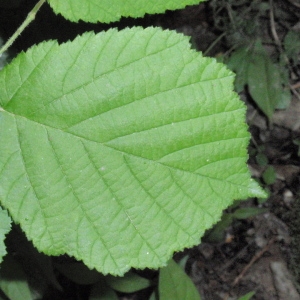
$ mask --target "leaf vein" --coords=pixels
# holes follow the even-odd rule
[[[62,173],[64,177],[68,183],[73,195],[77,202],[83,213],[82,216],[82,220],[84,216],[89,222],[91,226],[97,234],[99,239],[104,247],[105,247],[115,265],[117,266],[117,264],[115,260],[112,256],[103,239],[98,229],[90,218],[90,217],[86,212],[80,200],[80,198],[75,191],[72,180],[69,179],[67,174],[63,167],[58,155],[57,154],[55,150],[47,129],[46,130],[49,143],[49,144],[56,159]],[[77,236],[77,244],[78,242],[78,234]],[[80,249],[79,247],[76,249]]]
[[[19,127],[17,119],[15,118],[16,127],[17,131],[17,138],[20,151],[20,156],[24,169],[27,180],[30,185],[35,197],[36,203],[37,203],[39,207],[45,223],[48,225],[47,223],[47,219],[45,215],[44,209],[42,207],[36,190],[35,189],[30,177],[24,155],[23,154],[22,143],[20,139],[21,132]],[[54,245],[54,240],[52,235],[50,231],[47,231],[48,226],[44,226],[44,232],[47,232],[51,239],[52,245]]]
[[[127,167],[132,175],[145,192],[153,201],[153,204],[156,204],[164,213],[166,217],[167,218],[171,219],[172,222],[180,229],[186,234],[190,237],[191,237],[189,233],[183,228],[180,227],[182,227],[175,219],[171,217],[170,213],[168,213],[164,207],[158,202],[156,200],[137,177],[137,176],[131,167],[127,160],[125,156],[123,156],[124,161]]]
[[[137,233],[141,238],[144,242],[146,244],[150,247],[153,252],[157,257],[157,258],[161,258],[159,256],[151,246],[138,229],[129,215],[126,210],[120,202],[118,197],[117,196],[106,181],[103,175],[101,174],[100,174],[99,170],[96,165],[92,158],[89,154],[89,152],[88,150],[82,141],[81,141],[85,149],[88,156],[94,167],[99,174],[102,180],[102,181],[113,196],[123,212],[125,213],[126,217],[130,220],[130,224],[134,227]]]
[[[35,66],[28,75],[27,78],[22,81],[22,85],[21,83],[19,86],[9,98],[10,98],[10,102],[9,100],[8,104],[12,101],[14,97],[18,92],[24,85],[26,80],[27,80],[33,75],[36,70],[38,70],[39,66],[43,61],[42,58]],[[55,42],[50,48],[44,55],[43,59],[45,59],[48,55],[52,53],[52,48],[53,48],[58,45]],[[44,70],[43,71],[44,73]]]

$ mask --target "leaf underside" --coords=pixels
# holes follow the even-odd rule
[[[233,74],[221,64],[190,49],[187,36],[155,28],[133,28],[121,31],[111,30],[100,34],[88,33],[60,46],[54,41],[42,43],[21,54],[0,72],[0,140],[0,199],[3,206],[8,209],[14,221],[19,224],[38,250],[50,255],[68,254],[84,262],[87,266],[107,274],[121,275],[131,268],[157,268],[165,265],[173,252],[197,244],[204,231],[219,219],[223,210],[235,200],[253,196],[263,196],[263,192],[251,178],[246,164],[249,135],[244,121],[245,107],[232,90]]]
[[[65,18],[75,22],[82,20],[87,22],[96,23],[96,22],[109,23],[114,21],[118,21],[121,17],[133,17],[135,18],[144,16],[146,12],[149,14],[162,13],[168,10],[173,10],[183,8],[189,5],[197,4],[205,0],[171,0],[167,1],[155,0],[112,0],[48,0],[48,2],[56,14],[60,14]]]

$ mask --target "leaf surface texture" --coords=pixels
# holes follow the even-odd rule
[[[99,34],[87,33],[71,42],[59,45],[54,41],[42,43],[21,54],[0,72],[0,137],[2,142],[0,150],[0,197],[2,205],[8,209],[14,221],[18,223],[39,250],[51,255],[68,254],[83,261],[86,265],[106,274],[122,275],[130,268],[157,268],[165,265],[173,252],[199,243],[199,237],[220,218],[222,211],[236,199],[265,195],[252,179],[246,166],[249,135],[244,121],[245,107],[232,90],[233,75],[225,66],[190,49],[188,38],[176,33],[155,28],[134,28],[121,31],[113,30]]]
[[[188,5],[197,4],[205,0],[167,0],[169,1],[153,0],[149,1],[145,0],[70,0],[48,0],[48,2],[53,9],[55,13],[60,14],[67,19],[76,22],[80,20],[93,23],[100,22],[107,23],[117,21],[122,17],[133,17],[135,18],[144,16],[147,12],[149,14],[162,13],[168,10],[173,10],[183,8]]]

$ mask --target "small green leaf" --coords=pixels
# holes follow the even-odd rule
[[[145,13],[152,14],[165,12],[167,10],[171,10],[183,8],[188,5],[197,4],[205,0],[174,0],[170,1],[150,0],[152,1],[144,0],[125,0],[127,1],[119,0],[66,0],[47,0],[55,13],[63,15],[65,18],[76,22],[80,20],[93,23],[100,22],[107,23],[118,20],[122,17],[142,17]]]
[[[156,294],[155,290],[151,295],[149,299],[150,300],[157,300],[158,299],[156,295]]]
[[[248,67],[251,62],[251,53],[248,47],[241,47],[234,51],[233,53],[230,57],[227,63],[227,66],[236,73],[235,84],[235,89],[238,93],[242,91],[247,83],[248,77]]]
[[[276,109],[287,109],[289,106],[292,99],[292,94],[290,86],[290,71],[287,65],[286,57],[284,53],[283,52],[280,56],[278,65],[281,82],[282,88],[281,87],[280,99],[276,107]]]
[[[255,292],[250,292],[245,295],[239,298],[238,300],[250,300],[255,294]]]
[[[200,295],[192,281],[186,273],[182,269],[182,268],[175,263],[174,260],[170,260],[167,266],[160,269],[159,282],[159,299],[162,300],[184,300],[182,299],[189,300],[201,300]]]
[[[284,86],[286,87],[283,87],[281,92],[280,94],[280,98],[278,103],[277,104],[276,109],[287,109],[289,106],[292,99],[292,95],[290,90],[288,86]]]
[[[11,227],[11,219],[8,215],[7,211],[1,208],[0,206],[0,263],[2,263],[3,259],[7,252],[6,251],[6,247],[4,242],[5,238],[5,235],[10,231]]]
[[[257,165],[263,166],[267,166],[269,162],[267,155],[261,152],[260,152],[255,156],[256,162],[259,164]]]
[[[186,264],[189,258],[189,255],[185,255],[178,263],[179,266],[184,270],[185,270]]]
[[[268,211],[268,209],[261,208],[247,207],[245,208],[240,208],[236,210],[233,214],[233,217],[237,219],[246,219],[260,214],[264,213]]]
[[[233,215],[229,213],[224,213],[222,216],[221,220],[209,231],[208,232],[205,237],[205,241],[213,243],[218,243],[223,241],[225,236],[225,231],[231,224],[233,220]]]
[[[268,166],[266,170],[263,172],[262,177],[264,181],[267,185],[270,185],[274,183],[276,179],[276,172],[273,166]]]
[[[269,119],[272,117],[276,107],[281,100],[282,96],[282,83],[280,75],[280,71],[279,66],[273,63],[260,42],[257,42],[252,54],[251,58],[251,62],[248,67],[248,77],[247,81],[248,83],[249,91],[253,99],[262,111]]]
[[[11,255],[7,254],[4,260],[1,265],[0,272],[0,288],[7,297],[11,300],[32,300],[32,296],[28,285],[26,276],[19,264],[13,259]]]
[[[298,60],[298,56],[300,52],[300,33],[294,30],[289,30],[284,39],[284,43],[285,53],[286,54],[288,58],[292,59],[294,62],[295,64]]]
[[[0,187],[0,200],[38,250],[50,255],[68,254],[84,262],[91,269],[95,269],[105,274],[122,275],[131,268],[157,268],[165,265],[174,252],[197,244],[205,231],[220,219],[223,210],[235,199],[244,199],[251,196],[262,197],[266,195],[251,177],[247,165],[247,147],[250,136],[245,123],[245,106],[233,91],[233,74],[225,66],[190,49],[189,38],[171,31],[164,31],[158,28],[132,28],[119,32],[114,29],[99,34],[87,33],[73,41],[60,45],[53,41],[42,43],[21,54],[0,72]]]
[[[108,285],[115,290],[121,292],[126,293],[130,293],[138,291],[148,287],[151,286],[151,282],[147,279],[140,276],[136,274],[131,272],[127,272],[123,277],[117,277],[109,275],[105,277],[105,279]]]
[[[264,189],[265,193],[266,193],[267,197],[261,198],[257,198],[259,204],[263,204],[264,203],[267,201],[271,194],[270,190],[268,186],[267,185]]]

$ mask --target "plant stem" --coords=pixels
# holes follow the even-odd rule
[[[39,1],[29,13],[24,21],[16,31],[9,39],[5,44],[0,50],[0,58],[4,52],[10,47],[17,38],[24,30],[35,18],[36,14],[40,8],[46,1],[47,0],[39,0]]]
[[[213,41],[205,51],[203,54],[205,57],[216,45],[226,34],[226,32],[223,32],[222,34]]]

